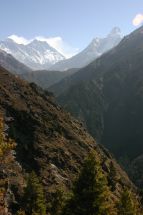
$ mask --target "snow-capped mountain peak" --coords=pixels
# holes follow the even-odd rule
[[[118,27],[114,27],[110,32],[108,35],[108,37],[122,37],[121,29]]]
[[[65,57],[55,49],[49,45],[46,41],[42,41],[35,39],[26,44],[23,44],[15,41],[13,38],[10,37],[3,41],[0,41],[0,49],[1,49],[12,55],[18,60],[23,63],[35,70],[38,69],[47,69],[54,64],[60,61],[65,59]]]
[[[48,43],[49,40],[43,37],[36,38],[31,40],[26,40],[25,38],[16,36],[17,35],[13,35],[9,37],[5,40],[4,41],[0,41],[0,48],[10,54],[14,57],[21,62],[25,64],[34,70],[45,69],[61,70],[61,71],[73,68],[80,68],[87,65],[89,63],[94,60],[101,55],[115,46],[120,42],[122,38],[121,31],[118,27],[114,27],[106,37],[102,38],[98,37],[94,38],[88,46],[82,51],[76,55],[68,59],[64,56],[58,50],[54,48],[54,45]],[[61,38],[56,38],[56,40],[60,41],[61,43]]]
[[[117,27],[116,27],[111,30],[111,31],[106,37],[102,38],[97,37],[93,39],[89,45],[82,51],[78,54],[69,59],[61,61],[52,66],[52,68],[50,69],[57,70],[61,70],[61,71],[73,68],[80,68],[85,66],[91,62],[93,61],[104,53],[116,46],[121,40],[122,38],[121,32],[119,28]]]

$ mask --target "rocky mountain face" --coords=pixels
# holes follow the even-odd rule
[[[128,158],[130,162],[143,154],[143,135],[142,131],[143,123],[143,116],[142,112],[143,106],[143,98],[142,94],[143,82],[143,27],[141,27],[123,39],[119,45],[110,51],[103,55],[98,59],[84,68],[80,70],[75,74],[69,77],[49,89],[58,94],[58,101],[75,116],[82,120],[90,133],[101,143],[103,144],[115,154],[118,159],[121,157]]]
[[[25,65],[16,60],[13,56],[9,54],[2,50],[0,50],[0,65],[9,71],[10,71],[14,74],[16,74],[20,75],[24,73],[25,74],[29,73],[30,71],[31,73],[31,69]]]
[[[14,57],[19,61],[30,67],[30,68],[34,70],[43,69],[47,69],[52,65],[56,63],[61,60],[63,60],[66,58],[61,54],[57,51],[57,50],[50,46],[47,42],[36,40],[36,39],[26,45],[22,44],[17,44],[16,42],[9,38],[5,39],[7,40],[1,41],[0,42],[0,49],[10,54]]]
[[[91,43],[82,51],[78,54],[69,59],[64,60],[57,63],[50,68],[52,70],[57,70],[62,71],[73,68],[81,68],[92,62],[94,60],[99,57],[104,53],[116,46],[121,40],[122,39],[121,32],[119,28],[116,27],[112,29],[112,31],[104,38],[97,38],[93,39]]]
[[[50,201],[50,196],[58,186],[63,187],[66,189],[70,189],[74,178],[78,174],[79,170],[82,166],[84,159],[91,150],[96,150],[98,156],[101,161],[101,165],[103,172],[111,182],[112,179],[110,172],[110,164],[114,165],[116,175],[115,184],[115,188],[112,192],[112,196],[113,200],[119,198],[119,193],[122,192],[123,187],[126,187],[135,191],[135,188],[124,171],[119,166],[107,150],[96,144],[95,140],[89,135],[83,126],[68,113],[67,113],[60,107],[54,103],[53,98],[50,93],[44,91],[34,84],[29,84],[14,76],[1,67],[0,68],[0,112],[7,118],[9,117],[13,119],[9,126],[9,134],[17,143],[15,159],[18,161],[24,171],[27,172],[34,170],[41,178],[46,193],[47,201]]]

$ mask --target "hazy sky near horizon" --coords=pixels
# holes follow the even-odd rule
[[[122,0],[118,1],[112,0],[22,0],[0,0],[0,24],[1,28],[0,33],[0,39],[3,39],[10,35],[16,35],[31,39],[37,36],[50,37],[55,37],[62,41],[58,42],[64,44],[69,51],[74,52],[77,48],[81,50],[96,36],[105,36],[115,26],[121,27],[123,34],[127,34],[136,28],[138,24],[143,22],[143,0]],[[136,16],[134,23],[136,26],[133,25],[133,20]]]

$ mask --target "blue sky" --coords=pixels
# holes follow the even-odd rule
[[[123,34],[127,34],[136,28],[132,23],[133,18],[138,14],[143,14],[143,0],[119,0],[121,1],[113,0],[0,0],[0,39],[3,39],[8,36],[13,34],[24,37],[30,39],[36,36],[53,37],[60,37],[67,45],[67,49],[72,47],[82,49],[96,36],[104,36],[115,26],[121,27]]]

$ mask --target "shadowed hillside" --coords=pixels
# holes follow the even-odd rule
[[[75,177],[78,174],[79,170],[82,166],[84,159],[93,148],[97,153],[98,158],[101,162],[101,167],[103,172],[107,177],[110,182],[112,179],[110,172],[110,168],[111,162],[114,167],[116,172],[115,187],[114,191],[112,191],[113,199],[117,199],[124,186],[126,186],[134,190],[135,188],[128,178],[126,174],[119,166],[106,149],[97,145],[95,141],[86,131],[78,121],[71,117],[69,113],[67,113],[54,103],[50,93],[45,92],[34,84],[29,84],[12,75],[2,68],[0,68],[0,111],[7,117],[12,117],[13,121],[9,126],[9,135],[17,142],[16,153],[16,159],[21,165],[23,170],[27,172],[33,170],[40,176],[46,192],[47,200],[50,201],[49,194],[55,191],[56,187],[63,186],[66,190],[70,188]]]
[[[83,121],[91,134],[100,142],[101,142],[108,148],[118,157],[128,156],[131,158],[135,158],[143,152],[143,137],[142,133],[143,121],[143,117],[142,113],[143,105],[142,89],[143,83],[143,44],[143,27],[142,27],[124,38],[119,45],[86,67],[82,69],[75,74],[63,80],[49,89],[57,94],[59,102],[76,117]]]

